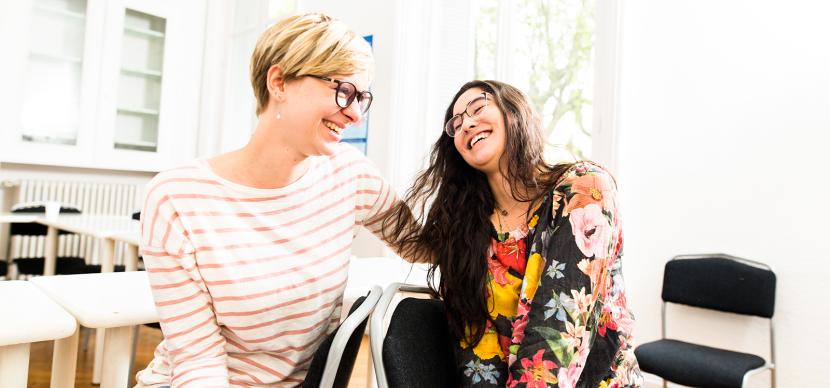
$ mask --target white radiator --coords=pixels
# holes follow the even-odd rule
[[[96,215],[114,215],[129,216],[140,209],[142,185],[134,184],[120,184],[93,182],[82,182],[35,180],[22,180],[15,182],[16,196],[12,198],[12,203],[20,203],[50,201],[57,201],[77,207],[83,214]],[[84,257],[89,264],[99,264],[98,253],[100,248],[94,238],[87,236],[59,235],[58,256],[75,256]],[[34,237],[14,236],[10,242],[10,257],[43,257],[45,236]],[[115,264],[122,264],[124,246],[119,242],[116,246]]]

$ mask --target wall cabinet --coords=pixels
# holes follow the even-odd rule
[[[0,45],[3,49],[3,69],[0,73],[0,132],[0,162],[39,164],[124,170],[159,171],[194,157],[199,111],[202,58],[206,6],[204,0],[24,0],[0,4],[3,19],[0,28]]]

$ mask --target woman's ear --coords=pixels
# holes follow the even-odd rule
[[[267,76],[267,83],[269,94],[273,97],[275,101],[280,102],[284,101],[285,97],[285,80],[282,69],[277,65],[273,65],[268,69]]]

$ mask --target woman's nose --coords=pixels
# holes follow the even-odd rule
[[[463,115],[462,118],[462,122],[461,127],[462,131],[468,131],[472,128],[474,128],[477,124],[477,120],[476,120],[472,117],[467,115]]]
[[[347,107],[342,109],[343,114],[348,117],[352,124],[356,124],[360,122],[363,118],[364,114],[361,109],[358,101],[355,98]]]

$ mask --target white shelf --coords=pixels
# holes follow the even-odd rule
[[[69,11],[67,10],[41,5],[36,5],[35,9],[42,12],[47,13],[63,16],[74,18],[74,19],[85,20],[86,16],[85,13]]]
[[[136,140],[134,141],[115,141],[113,145],[116,149],[128,150],[137,151],[152,152],[156,152],[158,146],[156,142],[152,142]]]
[[[25,132],[20,135],[23,141],[51,144],[71,145],[73,146],[77,144],[77,139],[73,137],[64,137],[53,135],[52,136],[46,135],[37,135],[26,133]]]
[[[141,115],[144,116],[158,116],[160,111],[155,110],[140,108],[129,108],[119,107],[117,110],[119,114]]]
[[[122,73],[132,75],[142,76],[156,78],[161,78],[162,74],[160,71],[149,70],[145,69],[125,68],[121,68]]]
[[[161,32],[148,29],[137,28],[135,27],[125,26],[124,28],[125,32],[156,38],[164,38],[165,34]]]
[[[82,58],[62,55],[49,54],[47,53],[32,51],[30,54],[34,57],[41,59],[49,60],[55,62],[67,62],[81,64],[82,62]]]

